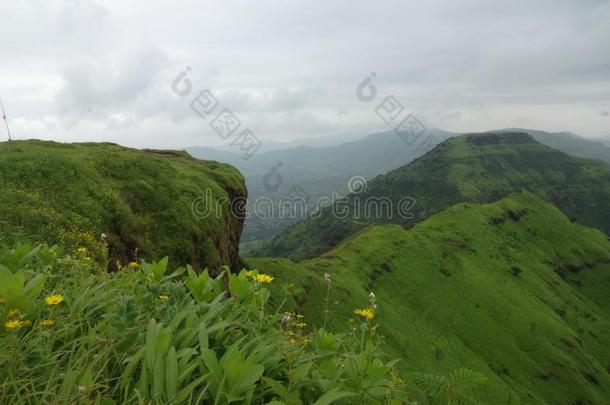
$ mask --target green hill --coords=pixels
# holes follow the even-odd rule
[[[240,153],[203,147],[193,147],[185,149],[195,157],[227,163],[238,168],[244,175],[249,193],[250,203],[248,208],[252,211],[253,201],[258,198],[271,200],[276,206],[280,206],[280,200],[292,191],[300,190],[300,195],[310,199],[310,203],[323,196],[332,198],[333,193],[342,196],[348,194],[348,182],[354,175],[369,179],[405,165],[424,154],[427,150],[440,142],[460,134],[432,128],[428,128],[421,140],[408,146],[393,130],[372,134],[363,138],[340,142],[341,137],[332,136],[307,140],[296,141],[283,145],[266,141],[260,151],[245,161]],[[604,144],[566,132],[549,132],[527,129],[503,129],[490,132],[523,132],[529,134],[538,142],[571,155],[610,163],[610,148]],[[246,220],[242,240],[242,246],[247,254],[263,241],[278,235],[301,218],[250,215]],[[264,150],[271,143],[274,150]]]
[[[10,246],[19,241],[46,242],[74,248],[83,246],[96,253],[92,256],[102,261],[108,260],[111,268],[142,258],[156,259],[169,254],[175,264],[187,263],[216,267],[224,264],[239,265],[238,246],[243,222],[230,212],[229,203],[246,195],[243,179],[239,172],[228,165],[194,159],[184,152],[129,149],[112,144],[65,144],[37,141],[13,141],[0,144],[0,246]],[[192,212],[193,201],[203,197],[214,211],[222,205],[222,212],[199,219]],[[107,235],[108,252],[101,241],[102,233]]]
[[[250,266],[272,272],[280,282],[293,284],[296,295],[293,305],[301,310],[317,325],[324,323],[326,287],[323,276],[327,272],[332,278],[328,323],[340,328],[366,300],[370,291],[377,293],[377,315],[390,352],[403,358],[400,365],[405,371],[426,370],[440,374],[461,367],[481,371],[490,378],[479,399],[488,404],[601,404],[610,397],[610,297],[607,293],[610,283],[610,241],[602,232],[573,223],[559,210],[530,193],[516,193],[498,202],[483,205],[467,203],[451,207],[408,230],[396,225],[367,227],[320,257],[298,263],[285,259],[267,258],[249,259]],[[478,187],[461,190],[477,195]]]
[[[431,151],[407,165],[376,178],[369,182],[365,192],[349,196],[340,211],[347,211],[347,215],[337,213],[340,203],[325,209],[317,215],[293,226],[262,247],[256,254],[260,256],[280,256],[298,259],[313,257],[326,251],[367,225],[392,223],[409,226],[434,213],[461,202],[489,202],[497,200],[515,191],[528,190],[553,203],[571,218],[610,233],[610,210],[606,209],[610,197],[610,166],[602,162],[574,157],[536,142],[530,135],[519,132],[505,132],[462,135],[445,141]],[[383,211],[382,215],[376,216],[363,211],[364,203],[381,197],[391,200],[391,212]],[[405,199],[414,203],[405,214],[401,201]]]

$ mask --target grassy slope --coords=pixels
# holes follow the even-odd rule
[[[124,262],[135,259],[134,249],[139,248],[139,257],[154,258],[167,254],[177,263],[217,266],[237,261],[237,246],[242,224],[227,212],[226,206],[222,217],[197,220],[191,212],[193,198],[205,195],[206,188],[212,190],[212,206],[217,206],[223,198],[229,199],[246,193],[242,176],[234,169],[227,165],[197,160],[182,152],[146,151],[125,148],[112,144],[65,144],[37,141],[13,141],[0,144],[0,245],[10,245],[19,240],[42,241],[70,246],[84,245],[96,250],[101,232],[107,233],[111,265],[117,260]]]
[[[487,205],[461,204],[435,215],[409,230],[394,225],[370,227],[360,232],[321,257],[297,263],[284,259],[250,259],[249,265],[272,272],[280,281],[294,283],[299,294],[296,303],[317,324],[322,323],[325,286],[321,277],[326,271],[333,276],[330,321],[334,326],[344,325],[354,307],[366,307],[368,291],[378,292],[379,318],[390,350],[404,358],[403,367],[408,370],[427,370],[439,372],[465,367],[481,371],[490,377],[483,399],[485,403],[600,404],[610,396],[610,298],[607,293],[610,282],[610,242],[602,232],[572,223],[557,209],[529,193],[521,193]]]
[[[351,215],[342,220],[327,209],[320,215],[297,224],[264,246],[257,254],[261,256],[284,256],[299,260],[321,254],[365,226],[378,223],[396,223],[402,225],[411,225],[422,218],[461,202],[491,202],[522,189],[530,191],[553,203],[569,216],[586,225],[596,227],[610,234],[610,212],[607,208],[607,203],[610,199],[610,166],[604,163],[570,156],[541,144],[525,133],[509,133],[495,134],[488,133],[460,136],[447,140],[425,155],[409,164],[369,182],[367,192],[356,196],[362,201],[369,197],[389,197],[395,205],[402,198],[408,196],[416,200],[416,205],[412,210],[413,218],[405,218],[395,214],[379,219],[356,219],[353,214],[358,211],[352,207],[350,211]]]

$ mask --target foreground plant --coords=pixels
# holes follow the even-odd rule
[[[364,341],[350,333],[338,334],[323,329],[309,330],[302,314],[280,312],[281,305],[273,309],[267,284],[276,282],[271,276],[255,271],[234,274],[225,270],[216,278],[188,267],[167,275],[167,258],[155,263],[144,262],[113,274],[95,270],[83,254],[37,261],[37,250],[26,254],[21,248],[18,258],[10,258],[11,270],[0,263],[0,320],[4,327],[0,333],[0,403],[112,403],[297,404],[329,404],[334,403],[399,404],[406,400],[402,382],[396,375],[394,364],[380,349],[371,319],[362,322]]]

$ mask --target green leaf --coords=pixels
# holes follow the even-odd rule
[[[44,287],[44,284],[46,280],[46,275],[38,275],[31,279],[24,287],[23,292],[26,296],[32,300],[38,297]]]
[[[157,353],[161,354],[162,356],[166,355],[169,349],[171,342],[171,330],[168,328],[161,328],[161,329],[157,337],[156,348]]]
[[[281,383],[280,382],[268,377],[263,377],[263,379],[262,379],[274,392],[282,397],[286,397],[288,393],[287,388]]]
[[[163,395],[164,385],[164,372],[165,370],[163,358],[161,355],[158,355],[156,359],[153,371],[153,396],[160,399]]]
[[[166,369],[165,371],[166,373],[165,379],[166,383],[166,399],[169,400],[173,398],[176,395],[178,386],[178,364],[176,355],[176,351],[174,345],[169,349],[165,363]]]
[[[136,387],[140,394],[146,397],[150,394],[151,390],[150,391],[150,386],[149,368],[143,365],[139,381],[138,382]],[[152,370],[151,366],[150,370]]]
[[[155,319],[150,319],[147,330],[145,348],[145,362],[148,369],[152,371],[155,364],[156,356],[156,344],[158,332],[158,328]]]
[[[290,375],[290,379],[293,383],[297,383],[307,377],[312,366],[312,362],[308,362],[303,364],[292,370],[291,369]]]
[[[240,382],[240,387],[244,388],[245,387],[249,387],[255,384],[260,378],[264,372],[264,367],[261,365],[252,365],[246,372],[243,376]]]
[[[213,373],[216,373],[220,371],[218,361],[215,352],[211,350],[207,349],[203,350],[202,349],[201,357],[207,369]]]
[[[246,277],[245,273],[238,276],[230,274],[229,279],[229,289],[231,296],[241,298],[246,296],[250,291],[250,284]]]
[[[318,399],[313,405],[328,405],[340,399],[356,395],[355,393],[347,391],[341,391],[337,388],[330,391],[325,394]]]
[[[154,265],[154,273],[156,280],[161,280],[163,276],[167,270],[169,257],[167,255],[163,258]]]
[[[208,349],[209,347],[209,338],[206,325],[204,322],[201,322],[199,326],[199,334],[198,332],[200,349],[203,354],[203,351]]]

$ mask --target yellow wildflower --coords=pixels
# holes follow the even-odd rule
[[[302,322],[297,322],[299,323],[295,323],[295,326],[299,328],[304,328],[306,325],[306,323]]]
[[[22,322],[22,326],[25,327],[31,327],[32,325],[32,321],[28,320],[26,320]]]
[[[128,263],[128,267],[131,268],[136,268],[138,267],[138,263],[134,261],[132,261]]]
[[[4,323],[4,325],[6,330],[10,330],[14,329],[19,328],[23,325],[23,322],[18,320],[11,320]]]
[[[272,282],[274,278],[272,276],[265,274],[258,274],[253,277],[253,279],[254,281],[260,283],[270,283]]]
[[[158,297],[160,301],[168,301],[170,297],[166,295],[161,295]]]
[[[375,312],[373,308],[359,309],[358,308],[354,310],[354,314],[361,316],[367,320],[371,320],[375,317]]]
[[[48,305],[56,305],[64,301],[64,299],[63,295],[59,294],[56,294],[48,296],[45,299],[45,303]]]
[[[7,317],[10,318],[17,318],[21,316],[21,311],[18,309],[12,309],[7,313]]]
[[[246,271],[245,274],[246,277],[250,278],[254,277],[255,273],[252,271]]]
[[[49,327],[53,326],[55,322],[54,321],[49,319],[47,319],[40,321],[40,323],[43,326]]]
[[[87,253],[87,248],[85,247],[79,247],[77,250],[77,252],[83,254]]]

